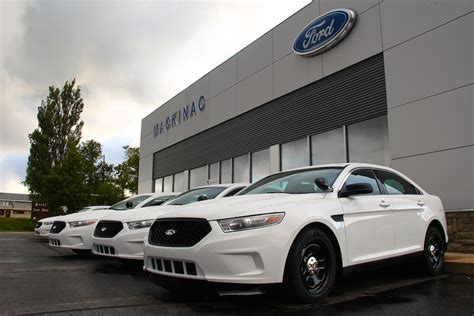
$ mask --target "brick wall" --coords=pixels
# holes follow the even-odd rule
[[[448,226],[448,232],[449,240],[448,251],[453,252],[474,253],[474,211],[466,211],[464,212],[450,212],[446,213],[446,217]]]

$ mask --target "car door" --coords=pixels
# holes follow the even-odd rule
[[[394,227],[392,219],[392,213],[387,202],[383,198],[380,194],[380,187],[374,174],[371,169],[356,169],[347,177],[342,188],[348,184],[363,183],[367,183],[371,185],[373,190],[372,194],[360,195],[355,195],[339,198],[343,209],[347,244],[347,252],[348,260],[351,265],[377,260],[387,257],[393,252],[395,243],[394,238]]]
[[[385,170],[374,170],[376,176],[383,185],[387,195],[387,200],[390,204],[390,208],[392,211],[395,235],[395,246],[397,254],[403,254],[418,251],[423,249],[426,230],[426,222],[423,218],[423,214],[427,211],[427,207],[424,202],[420,191],[412,184],[400,176],[392,172]]]

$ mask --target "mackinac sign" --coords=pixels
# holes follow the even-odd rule
[[[197,115],[198,111],[201,112],[205,111],[206,105],[206,100],[204,96],[200,96],[197,105],[193,100],[190,105],[186,105],[181,107],[176,111],[155,124],[154,125],[153,134],[155,138],[162,134],[174,127],[192,118]]]
[[[353,10],[347,9],[338,9],[327,12],[314,20],[304,28],[296,38],[293,45],[294,52],[299,55],[308,57],[320,54],[328,50],[338,44],[351,30],[356,21],[356,14]]]

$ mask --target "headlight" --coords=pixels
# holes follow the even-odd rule
[[[43,222],[43,226],[44,225],[48,226],[53,224],[53,222]]]
[[[146,220],[130,222],[127,223],[129,229],[132,230],[146,228],[151,227],[154,221],[154,219],[149,219],[151,220]]]
[[[244,230],[264,227],[279,224],[285,216],[285,213],[272,213],[270,214],[255,215],[253,216],[241,217],[219,220],[218,222],[223,231],[227,233],[228,232],[240,231]]]
[[[90,225],[94,224],[98,221],[95,219],[91,220],[85,220],[69,222],[69,226],[72,228],[74,227],[78,227]]]

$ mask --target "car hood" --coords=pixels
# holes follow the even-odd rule
[[[40,220],[37,221],[40,222],[53,222],[57,220],[61,220],[60,219],[64,217],[62,216],[54,216],[52,217],[44,218]]]
[[[67,215],[61,217],[61,220],[68,222],[74,221],[85,220],[99,219],[112,213],[119,212],[128,212],[126,211],[118,211],[105,209],[103,210],[87,211],[85,212],[75,213]]]
[[[259,214],[275,212],[284,212],[289,208],[294,207],[296,203],[301,203],[324,199],[326,194],[322,193],[310,194],[285,194],[273,193],[271,194],[265,194],[245,195],[225,198],[206,201],[183,206],[169,214],[165,214],[159,218],[171,217],[176,218],[204,218],[208,220],[214,220],[235,217]]]
[[[178,209],[182,206],[174,205],[169,205],[167,206],[159,206],[149,207],[138,209],[136,209],[132,212],[128,211],[122,212],[114,212],[103,217],[99,219],[101,220],[120,221],[124,223],[129,222],[143,220],[154,219],[159,216]]]

